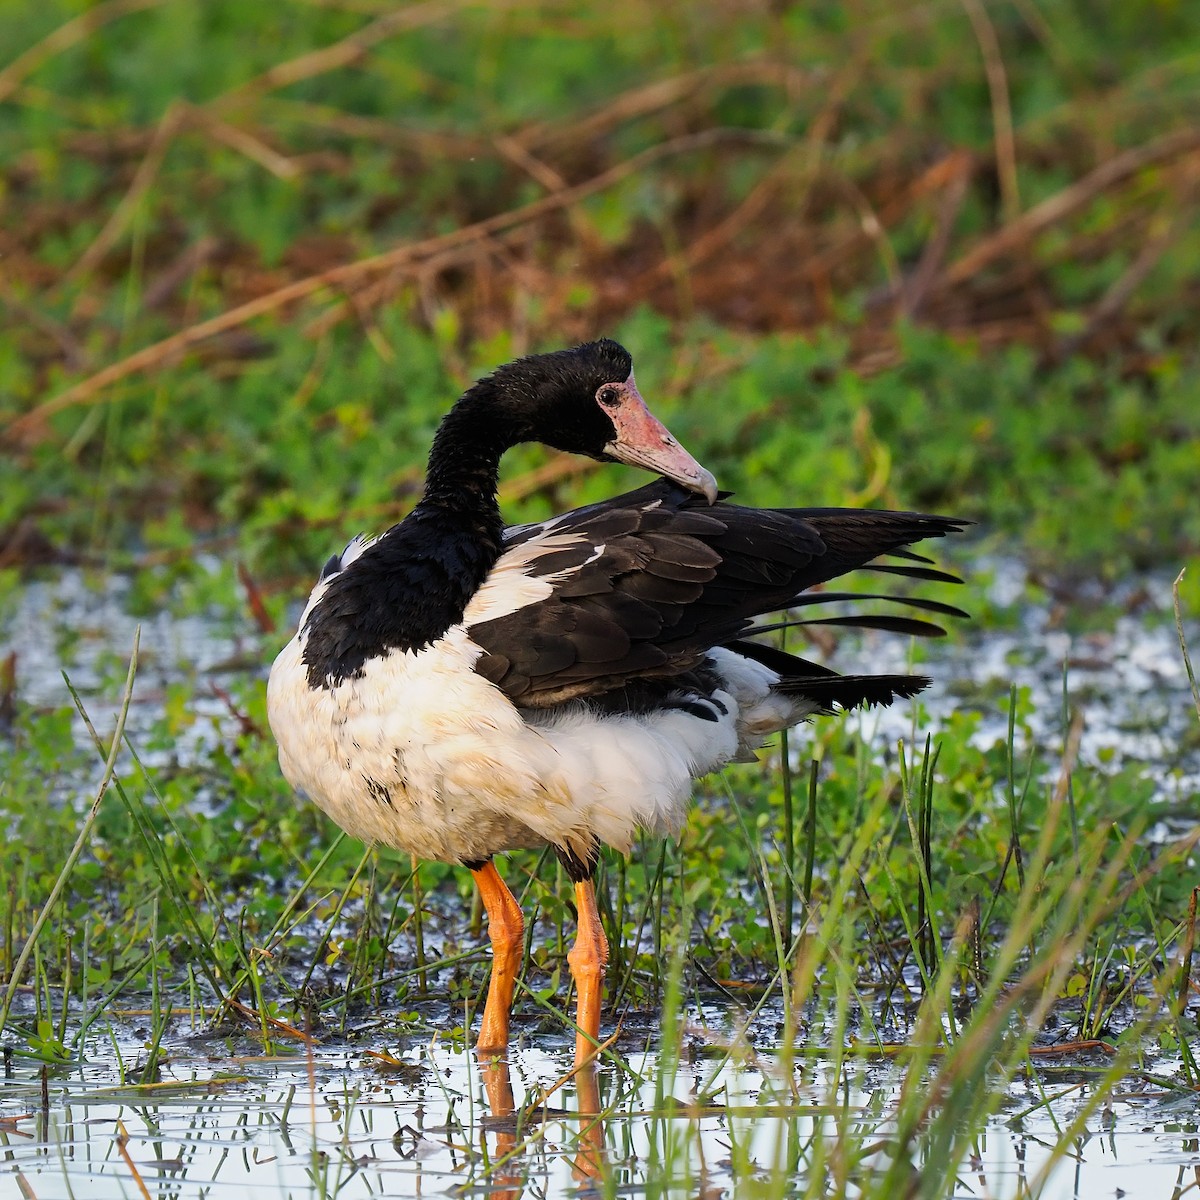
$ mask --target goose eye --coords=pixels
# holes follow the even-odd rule
[[[602,405],[608,408],[615,408],[621,403],[621,390],[614,386],[606,385],[597,392],[597,401]]]

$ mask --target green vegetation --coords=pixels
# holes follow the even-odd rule
[[[0,1035],[20,1081],[46,1067],[67,1088],[86,1055],[141,1104],[196,1028],[218,1055],[246,1038],[283,1063],[303,1038],[383,1054],[430,1041],[460,1050],[487,977],[483,939],[464,874],[352,843],[288,794],[266,732],[262,673],[328,550],[407,510],[436,420],[474,375],[516,354],[608,332],[630,346],[652,405],[726,486],[753,503],[876,504],[955,511],[982,524],[967,546],[941,546],[965,572],[978,637],[1021,622],[1020,607],[982,594],[994,553],[1021,554],[1065,626],[1110,627],[1115,614],[1069,584],[1177,568],[1200,550],[1196,187],[1200,8],[1179,2],[1095,6],[1054,0],[919,5],[534,4],[108,0],[90,7],[57,1],[7,12],[0,75],[0,614],[14,616],[31,582],[76,563],[96,597],[119,575],[128,612],[203,619],[238,646],[219,672],[169,671],[143,649],[125,743],[106,785],[112,718],[91,738],[79,713],[111,712],[126,680],[130,646],[87,624],[53,633],[78,693],[28,700],[30,648],[7,638],[0,659]],[[627,1023],[602,1060],[603,1122],[641,1129],[658,1167],[600,1166],[602,1191],[700,1192],[699,1131],[717,1110],[739,1195],[948,1195],[1019,1078],[1038,1096],[1014,1116],[1049,1115],[1049,1162],[1074,1152],[1085,1123],[1136,1086],[1182,1097],[1200,1086],[1191,984],[1195,804],[1134,763],[1107,772],[1080,763],[1072,704],[1001,683],[936,726],[918,704],[903,747],[869,735],[870,723],[822,721],[790,742],[820,773],[743,766],[706,785],[682,840],[604,861],[600,890],[613,949],[608,1012]],[[569,892],[551,860],[527,855],[504,867],[532,921],[516,1025],[526,1045],[568,1046]],[[516,520],[609,494],[635,476],[523,447],[506,461],[505,505]],[[469,1154],[464,1181],[499,1187],[547,1136],[532,1098],[499,1156]],[[353,1186],[347,1149],[312,1170],[313,1195]],[[845,1097],[886,1071],[891,1089],[861,1106]],[[1079,1040],[1065,1079],[1040,1052]],[[769,1111],[779,1136],[766,1158],[753,1130]],[[1200,609],[1200,570],[1183,580],[1183,611]],[[461,1110],[447,1120],[468,1147],[482,1136]],[[718,1004],[725,1023],[696,1032],[702,1007]],[[1008,736],[985,735],[985,716],[1008,712]],[[729,1081],[757,1073],[749,1099]],[[1131,587],[1122,610],[1147,611]],[[566,1089],[589,1112],[586,1084]]]
[[[238,531],[237,552],[257,569],[307,571],[329,542],[404,509],[436,418],[474,373],[523,351],[609,331],[628,340],[652,394],[729,486],[765,502],[785,497],[948,504],[1058,564],[1109,571],[1200,546],[1190,484],[1200,430],[1194,285],[1200,252],[1192,176],[1199,17],[1185,4],[1111,5],[1102,18],[1070,2],[926,6],[903,15],[884,3],[810,13],[800,4],[751,19],[738,7],[710,3],[667,15],[624,4],[576,7],[448,4],[360,15],[354,7],[293,2],[268,13],[243,3],[109,0],[65,25],[57,5],[27,6],[7,24],[10,44],[33,48],[0,73],[4,281],[0,297],[0,427],[7,431],[0,527],[61,551],[190,553],[197,531]],[[612,487],[610,473],[590,484],[566,469],[515,487],[533,509]]]

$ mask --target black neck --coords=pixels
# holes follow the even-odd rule
[[[443,419],[435,436],[428,461],[425,487],[419,507],[469,517],[495,546],[498,553],[503,524],[497,498],[499,463],[501,456],[517,439],[510,430],[506,430],[488,405],[489,397],[481,395],[478,386],[466,394]]]
[[[430,645],[462,619],[465,608],[501,554],[503,525],[497,498],[499,459],[520,438],[488,403],[478,386],[461,399],[442,421],[431,449],[423,498],[408,517],[385,534],[345,570],[334,575],[308,619],[304,658],[311,687],[333,686],[362,673],[367,663],[394,650],[418,651]]]

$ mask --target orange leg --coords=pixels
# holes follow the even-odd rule
[[[518,903],[499,875],[493,863],[489,861],[486,865],[472,872],[488,916],[488,931],[493,951],[493,966],[484,1013],[476,1048],[481,1053],[503,1052],[508,1046],[509,1022],[516,976],[520,966],[524,939],[524,920]]]
[[[575,1061],[581,1063],[591,1056],[599,1040],[601,997],[605,965],[608,959],[609,947],[601,925],[592,880],[583,880],[574,884],[578,914],[578,930],[575,944],[567,956],[577,992],[577,1033]]]
[[[504,1159],[511,1155],[517,1144],[516,1131],[515,1105],[508,1063],[501,1058],[492,1058],[480,1064],[486,1092],[488,1106],[496,1128],[493,1161]],[[492,1190],[488,1192],[489,1200],[520,1200],[523,1189],[522,1169],[519,1158],[515,1158],[491,1178]],[[481,1142],[486,1139],[485,1126],[480,1131]]]
[[[579,1138],[576,1156],[573,1163],[573,1172],[577,1180],[582,1183],[603,1179],[606,1167],[604,1133],[600,1109],[598,1083],[594,1063],[589,1062],[582,1066],[576,1077],[579,1118]]]

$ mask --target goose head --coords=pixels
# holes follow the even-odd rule
[[[650,411],[635,382],[631,355],[622,345],[608,338],[564,350],[525,357],[500,368],[486,381],[493,401],[509,431],[510,442],[537,441],[556,449],[605,461],[615,461],[658,473],[714,503],[718,495],[715,477],[698,463]]]

